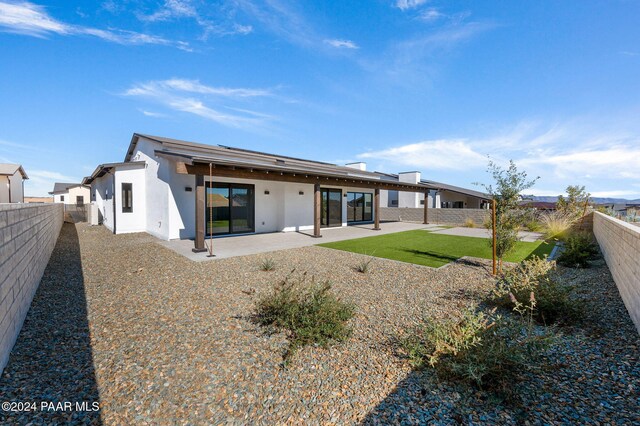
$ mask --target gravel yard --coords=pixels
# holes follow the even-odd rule
[[[366,275],[353,269],[365,256],[319,247],[311,247],[204,262],[192,262],[156,243],[153,237],[144,234],[112,235],[102,227],[65,224],[60,238],[10,360],[0,380],[1,399],[20,401],[100,400],[100,413],[24,413],[0,418],[4,423],[65,421],[112,424],[297,424],[482,423],[560,423],[625,424],[640,423],[640,340],[604,263],[586,271],[564,270],[593,306],[591,323],[584,329],[564,329],[561,343],[549,356],[550,368],[537,378],[530,378],[521,385],[522,404],[504,405],[482,392],[470,392],[446,382],[439,382],[429,371],[413,373],[406,359],[398,354],[396,339],[422,315],[442,317],[455,313],[488,291],[492,284],[489,261],[462,260],[437,269],[377,258]],[[265,336],[249,319],[255,298],[294,270],[332,281],[337,294],[358,306],[349,342],[325,350],[308,346],[300,351],[286,370],[280,367],[286,342],[284,335]],[[260,271],[260,263],[266,256],[276,260],[276,271]]]

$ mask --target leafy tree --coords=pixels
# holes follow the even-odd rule
[[[526,213],[520,206],[520,202],[523,198],[521,193],[533,186],[539,177],[528,180],[526,171],[519,172],[513,160],[509,161],[509,166],[506,170],[490,160],[486,171],[491,174],[495,185],[482,185],[486,191],[496,202],[496,255],[499,261],[499,270],[502,271],[502,258],[513,250],[518,240],[518,230],[522,224]],[[493,240],[490,245],[493,246]]]
[[[578,219],[582,216],[587,205],[591,194],[585,191],[585,186],[574,185],[569,185],[566,189],[567,197],[560,195],[557,200],[556,207],[557,210],[565,214],[574,220]]]

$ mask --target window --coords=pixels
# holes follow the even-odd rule
[[[132,183],[121,183],[122,193],[122,213],[130,213],[133,211],[132,200]]]
[[[64,196],[60,196],[60,201],[63,202],[64,202]]]
[[[77,206],[81,206],[84,205],[84,197],[82,196],[76,196],[76,204]]]

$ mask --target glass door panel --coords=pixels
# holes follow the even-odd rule
[[[207,197],[206,218],[206,231],[207,235],[225,234],[230,232],[229,188],[224,188],[216,187],[212,188],[206,187]],[[211,212],[213,215],[212,219],[210,216]]]
[[[329,203],[328,208],[329,226],[342,226],[342,192],[339,190],[329,190]]]
[[[347,222],[351,222],[356,220],[354,212],[355,212],[355,204],[356,194],[352,192],[348,192],[347,195]]]
[[[249,188],[233,187],[231,189],[231,204],[230,208],[231,212],[231,232],[235,233],[246,232],[252,232],[254,228],[253,221],[253,214],[254,210],[253,205],[253,190]]]
[[[373,216],[372,212],[373,206],[373,195],[370,193],[365,193],[364,196],[364,210],[363,221],[369,221],[373,220]]]

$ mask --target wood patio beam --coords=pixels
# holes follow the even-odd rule
[[[381,181],[361,179],[357,180],[349,177],[341,178],[327,176],[311,173],[261,170],[250,168],[241,168],[222,165],[214,165],[213,172],[213,176],[248,179],[314,184],[355,187],[360,188],[376,188],[386,190],[393,190],[411,192],[423,192],[426,188],[396,183]],[[198,163],[191,165],[184,162],[176,162],[176,172],[180,174],[208,175],[209,171],[209,165]]]

